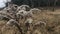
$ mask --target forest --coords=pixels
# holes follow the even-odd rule
[[[49,6],[60,6],[60,0],[12,0],[12,3],[19,5],[25,4],[30,6],[33,7],[43,7],[46,6],[44,7]]]

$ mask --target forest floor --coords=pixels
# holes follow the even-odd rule
[[[33,18],[35,23],[39,21],[43,21],[46,22],[46,26],[40,27],[40,29],[38,25],[36,28],[38,29],[32,30],[32,32],[30,33],[35,34],[60,34],[60,9],[58,9],[54,11],[47,10],[43,10],[43,12],[40,12],[36,14],[34,14],[34,18]],[[8,29],[5,25],[6,23],[8,21],[4,20],[0,20],[0,34],[20,34],[19,30],[14,26],[9,28]],[[4,26],[5,26],[7,28],[4,28]],[[25,27],[24,28],[25,30]],[[45,27],[45,28],[44,29],[44,27]],[[26,32],[26,34],[27,34],[27,33]]]

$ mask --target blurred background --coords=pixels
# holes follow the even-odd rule
[[[60,6],[60,0],[0,0],[0,8],[7,6],[7,5],[9,2],[15,4],[19,5],[19,6],[23,4],[29,5],[31,7],[45,7],[56,6]]]

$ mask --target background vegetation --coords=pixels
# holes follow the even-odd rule
[[[36,7],[45,6],[60,6],[60,0],[12,0],[13,3],[19,5],[26,4],[32,7]]]

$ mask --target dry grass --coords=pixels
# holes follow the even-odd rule
[[[24,32],[25,34],[29,34],[30,33],[31,34],[32,33],[32,34],[60,34],[60,12],[58,10],[54,12],[50,11],[47,10],[47,11],[44,12],[38,13],[37,14],[34,14],[34,18],[33,18],[34,20],[33,23],[37,23],[38,21],[43,21],[46,22],[46,26],[40,27],[39,26],[34,27],[34,29],[33,29],[33,26],[31,26],[29,31],[27,31],[28,33]],[[20,34],[19,30],[14,26],[13,27],[6,26],[4,27],[5,24],[6,24],[6,21],[2,21],[2,20],[0,20],[0,34]],[[22,24],[23,27],[22,28],[23,28],[23,31],[26,31],[26,27]],[[23,20],[21,22],[25,20]],[[2,29],[3,28],[3,29]],[[2,31],[3,30],[3,31]]]

